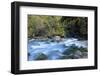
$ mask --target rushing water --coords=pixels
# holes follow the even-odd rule
[[[64,51],[66,49],[73,44],[74,44],[79,47],[82,47],[87,48],[87,41],[86,40],[84,41],[78,41],[77,39],[73,38],[68,38],[70,39],[65,39],[59,42],[50,40],[37,40],[33,39],[28,41],[28,60],[31,61],[31,60],[35,60],[35,59],[39,53],[42,53],[46,55],[47,57],[48,55],[48,60],[53,60],[57,59],[61,56],[63,56],[63,54],[62,54]]]

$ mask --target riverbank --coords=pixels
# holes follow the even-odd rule
[[[60,36],[54,36],[50,37],[38,37],[28,38],[28,40],[29,42],[33,40],[37,40],[42,41],[50,40],[51,39],[53,41],[58,41],[56,42],[64,41],[66,39],[74,39],[71,37],[67,37],[67,38],[63,36],[64,37]],[[88,39],[80,38],[73,38],[78,40],[81,41],[87,40]]]

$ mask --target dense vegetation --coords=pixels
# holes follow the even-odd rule
[[[42,16],[28,15],[28,36],[29,40],[31,38],[46,38],[55,36],[68,37],[72,37],[82,39],[87,39],[87,17],[73,17],[57,16]]]

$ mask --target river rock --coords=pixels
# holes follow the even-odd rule
[[[59,36],[55,36],[54,39],[56,41],[60,41],[61,39],[61,37]]]
[[[74,57],[75,58],[81,58],[82,56],[82,52],[80,52],[79,50],[75,52]]]
[[[83,52],[82,55],[83,53],[83,58],[88,58],[88,52]]]

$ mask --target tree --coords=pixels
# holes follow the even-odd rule
[[[78,38],[87,39],[87,26],[88,18],[86,17],[76,17],[60,16],[42,16],[32,15],[28,15],[28,38],[39,37],[45,37],[45,38],[49,36],[51,37],[55,35],[57,35],[65,37],[71,37]]]
[[[88,21],[87,17],[62,17],[61,22],[63,22],[63,25],[65,29],[64,28],[65,32],[66,37],[74,37],[78,38],[87,39],[87,19]]]
[[[62,27],[62,23],[60,21],[62,17],[58,16],[39,16],[29,15],[28,18],[28,36],[29,38],[39,36],[40,37],[41,36],[46,37],[56,35],[60,35],[60,36],[64,35],[64,28]]]

